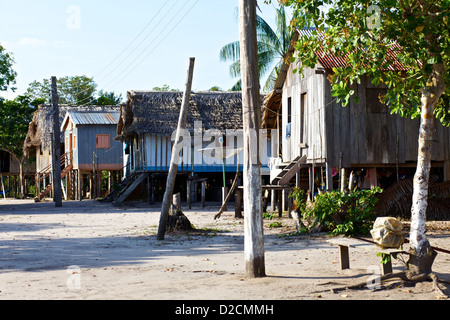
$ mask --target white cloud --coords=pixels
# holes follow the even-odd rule
[[[23,46],[40,47],[44,47],[48,44],[47,43],[45,39],[42,39],[25,37],[19,40],[18,44]]]
[[[67,41],[53,41],[53,45],[57,47],[64,48],[71,48],[75,46],[71,43]]]

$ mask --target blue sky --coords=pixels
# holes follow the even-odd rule
[[[0,95],[11,99],[25,91],[29,83],[35,80],[41,81],[45,78],[80,75],[94,77],[99,89],[121,93],[125,98],[127,90],[144,90],[167,84],[172,88],[183,89],[186,78],[189,57],[196,57],[193,86],[193,90],[206,90],[213,86],[229,89],[236,81],[229,76],[228,63],[219,60],[219,50],[223,45],[239,39],[239,29],[236,15],[239,0],[93,0],[85,1],[69,0],[17,0],[15,1],[2,1],[0,15],[0,42],[8,51],[13,53],[16,64],[14,68],[18,73],[16,94],[9,91]],[[262,12],[258,12],[268,23],[274,26],[274,7],[259,1]]]

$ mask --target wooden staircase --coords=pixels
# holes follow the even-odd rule
[[[286,165],[274,179],[272,179],[271,184],[276,185],[287,185],[289,182],[295,175],[300,169],[300,165],[306,162],[306,155],[302,157],[299,156]]]
[[[44,179],[49,181],[51,179],[52,171],[52,165],[50,164],[38,173],[38,177],[36,183],[37,191],[37,195],[34,202],[39,202],[49,194],[53,187],[51,183],[44,187],[44,190],[40,190],[40,184]],[[73,154],[71,150],[70,152],[63,154],[60,158],[60,164],[62,169],[61,172],[61,180],[73,169]]]
[[[150,174],[149,172],[135,172],[122,181],[119,190],[114,192],[114,194],[108,196],[109,200],[113,202],[113,206],[118,206],[126,200],[131,194]]]

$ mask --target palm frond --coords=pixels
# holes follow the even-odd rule
[[[221,48],[219,56],[221,61],[236,61],[240,59],[240,46],[239,41],[235,41],[235,42],[230,43]]]
[[[241,69],[240,60],[237,60],[230,65],[229,70],[231,78],[240,77],[241,73],[240,72]]]
[[[413,179],[404,179],[396,182],[390,187],[383,191],[378,197],[379,200],[376,206],[376,209],[378,216],[390,216],[399,217],[407,219],[411,219],[411,213],[413,190]],[[450,182],[439,183],[439,177],[435,176],[431,176],[429,180],[429,195],[427,211],[427,220],[450,220],[450,212],[448,204],[450,203]]]

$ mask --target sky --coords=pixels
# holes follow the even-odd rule
[[[0,44],[13,54],[15,62],[14,69],[18,74],[15,94],[9,90],[0,94],[9,99],[25,92],[29,84],[35,80],[41,81],[45,78],[81,75],[91,76],[98,85],[97,90],[112,91],[125,97],[128,90],[148,90],[168,84],[173,89],[183,90],[185,84],[190,57],[196,57],[192,90],[197,91],[206,90],[214,86],[229,90],[237,80],[230,77],[228,69],[230,62],[219,61],[219,49],[230,42],[239,40],[239,29],[237,15],[239,0],[93,0],[85,1],[69,0],[21,0],[9,1],[1,0],[0,20]],[[261,11],[257,12],[275,29],[274,5],[267,5],[259,1]]]

